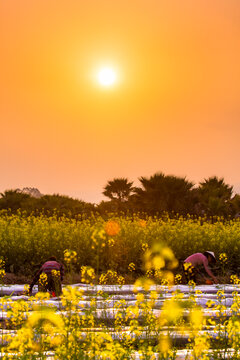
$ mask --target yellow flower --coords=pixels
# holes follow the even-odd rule
[[[145,253],[146,249],[147,251],[149,247],[147,243],[142,243],[142,249]]]
[[[230,277],[230,281],[234,284],[239,284],[240,282],[240,280],[237,275],[231,275]]]
[[[172,272],[168,271],[164,271],[162,276],[162,280],[161,281],[162,285],[173,285],[174,283],[174,276]]]
[[[208,308],[213,308],[211,307],[215,306],[215,302],[211,300],[208,300],[206,303],[206,304]]]
[[[142,287],[145,291],[148,291],[153,284],[154,286],[154,282],[151,279],[147,278],[139,278],[139,280],[138,278],[134,284],[134,286],[133,291],[136,292],[138,291],[138,287]]]
[[[161,256],[155,256],[152,260],[152,264],[153,268],[158,270],[162,269],[165,265],[165,262],[163,257]]]
[[[112,238],[109,238],[108,241],[109,248],[110,247],[114,246],[115,242],[116,241]]]
[[[154,276],[157,280],[161,280],[163,277],[163,271],[159,270],[161,269],[156,269],[154,272]]]
[[[88,284],[92,284],[96,276],[95,275],[95,271],[92,267],[88,266],[82,266],[81,269],[81,281],[84,283]]]
[[[125,279],[120,275],[118,275],[116,271],[112,270],[108,270],[106,273],[102,273],[99,278],[99,284],[117,284],[115,283],[122,285],[125,283]]]
[[[137,301],[138,303],[143,302],[145,298],[143,293],[139,293],[136,295]]]
[[[191,279],[188,283],[189,286],[194,287],[196,286],[196,283],[192,280]]]
[[[221,261],[223,264],[227,263],[228,259],[226,253],[221,253],[219,256],[220,263]]]
[[[35,298],[38,300],[45,300],[49,299],[51,295],[50,294],[49,292],[39,292],[35,294]]]
[[[150,294],[150,299],[153,300],[157,300],[158,296],[159,296],[157,292],[155,291],[151,291]]]
[[[185,262],[184,261],[183,266],[185,271],[192,272],[193,266],[191,263]]]
[[[76,251],[71,250],[67,249],[65,250],[64,251],[64,260],[67,264],[74,263],[77,261],[77,255]]]
[[[195,329],[200,329],[202,326],[203,317],[202,310],[200,309],[195,309],[191,312],[190,317],[190,319],[191,323]]]
[[[146,276],[148,277],[152,277],[153,275],[153,271],[154,270],[150,269],[146,271]],[[155,274],[154,273],[154,275],[155,275]]]
[[[164,356],[164,359],[166,355],[167,357],[168,352],[170,349],[170,341],[168,337],[166,336],[161,336],[159,341],[159,345],[160,351]]]
[[[2,279],[6,274],[5,270],[4,269],[0,269],[0,278]]]
[[[182,275],[180,274],[176,274],[175,277],[175,282],[176,284],[180,284],[182,280]]]
[[[54,270],[51,271],[51,272],[53,276],[53,278],[54,278],[58,279],[60,276],[60,271]]]
[[[63,329],[64,325],[63,321],[59,315],[58,315],[54,312],[48,309],[49,310],[46,310],[34,311],[28,319],[26,325],[30,328],[34,328],[40,326],[38,325],[42,326],[46,323],[50,323],[54,326],[59,329]]]
[[[203,336],[196,336],[194,340],[194,344],[193,348],[194,358],[197,359],[201,358],[202,359],[207,359],[208,357],[209,356],[204,357],[204,353],[208,350],[209,346],[209,342],[207,338]]]
[[[48,282],[48,278],[46,273],[41,273],[39,279],[39,284],[43,286],[46,286]]]
[[[136,270],[135,264],[133,262],[128,265],[128,270],[131,271],[131,272]]]
[[[161,325],[173,323],[174,324],[182,317],[183,313],[183,309],[179,304],[179,302],[174,300],[175,299],[169,299],[171,300],[166,300],[163,305],[162,312],[159,320]]]
[[[0,269],[3,269],[5,266],[5,261],[2,259],[0,259]]]

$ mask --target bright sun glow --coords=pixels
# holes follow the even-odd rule
[[[99,83],[103,86],[109,86],[114,84],[116,80],[116,75],[115,71],[111,68],[105,67],[100,70],[98,74],[98,79]]]

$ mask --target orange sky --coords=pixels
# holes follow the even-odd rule
[[[0,155],[1,172],[0,191],[12,188],[29,186],[36,187],[43,193],[56,193],[65,194],[88,201],[97,202],[105,197],[100,194],[106,182],[116,177],[126,177],[138,184],[137,177],[149,176],[158,171],[186,177],[196,183],[209,176],[215,175],[223,177],[240,192],[240,140],[240,0],[117,0],[0,0],[0,114],[1,128]],[[101,88],[94,76],[98,68],[111,64],[117,69],[119,81],[111,88]]]

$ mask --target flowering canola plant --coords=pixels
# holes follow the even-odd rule
[[[218,291],[215,301],[208,301],[207,308],[219,315],[214,318],[206,316],[196,300],[201,294],[195,287],[195,283],[190,283],[188,295],[179,292],[171,293],[171,287],[183,281],[180,274],[174,275],[180,258],[185,258],[185,252],[202,251],[209,248],[214,250],[224,265],[231,260],[237,264],[238,259],[228,252],[230,243],[233,248],[238,249],[237,237],[240,233],[239,221],[210,224],[192,218],[163,220],[150,217],[146,219],[123,217],[106,220],[98,217],[77,222],[76,220],[39,217],[4,216],[0,217],[1,255],[4,260],[0,264],[0,269],[4,272],[5,261],[10,267],[13,263],[20,266],[28,259],[31,263],[35,258],[44,259],[51,254],[56,254],[70,269],[74,264],[76,271],[81,272],[81,281],[87,284],[85,292],[70,286],[64,287],[63,292],[55,306],[49,301],[49,293],[39,293],[27,300],[15,301],[1,297],[1,310],[6,313],[6,320],[3,325],[8,332],[2,333],[3,359],[46,359],[49,352],[55,360],[76,359],[106,359],[115,360],[132,359],[137,350],[141,359],[176,359],[176,333],[188,342],[188,352],[186,359],[209,359],[231,349],[234,359],[239,358],[240,340],[240,327],[239,322],[240,300],[238,291],[232,294],[232,303],[230,307],[230,314],[226,316],[226,302],[224,290]],[[103,287],[94,292],[93,284],[118,284],[120,290],[127,274],[135,275],[134,293],[123,299],[119,295],[103,292]],[[43,273],[39,281],[39,285],[45,285],[47,278]],[[237,288],[240,281],[235,274],[231,279]],[[214,327],[216,342],[209,335]],[[156,282],[161,285],[160,289],[155,287]]]

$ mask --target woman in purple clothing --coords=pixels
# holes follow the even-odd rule
[[[35,275],[30,286],[30,290],[29,291],[31,294],[33,286],[38,282],[39,282],[38,289],[42,292],[46,292],[48,291],[53,294],[57,296],[61,294],[62,290],[61,281],[63,280],[64,270],[63,265],[57,261],[56,257],[52,256],[42,265],[40,269]],[[41,274],[46,274],[45,280],[41,282],[42,281],[39,281]]]
[[[203,268],[206,273],[211,277],[214,283],[218,283],[217,279],[210,270],[208,265],[216,262],[216,258],[215,257],[214,252],[208,251],[203,252],[205,253],[197,253],[193,254],[184,260],[183,267],[184,273],[187,280],[188,281],[193,280],[196,284],[196,275],[199,274],[205,278],[206,280],[206,277],[201,273],[200,269]]]

